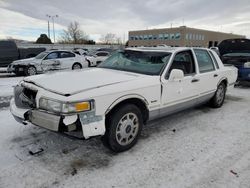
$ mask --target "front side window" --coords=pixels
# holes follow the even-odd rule
[[[195,54],[197,59],[200,72],[201,73],[209,72],[215,70],[215,68],[212,60],[207,50],[198,49],[194,49]]]
[[[58,53],[57,52],[53,52],[49,54],[48,55],[46,58],[47,59],[55,59],[59,58],[58,55]]]
[[[195,69],[195,65],[193,56],[191,50],[187,51],[180,52],[176,54],[172,63],[167,74],[167,78],[169,76],[171,71],[174,69],[178,69],[182,70],[185,76],[191,75],[196,73]]]
[[[159,75],[165,66],[169,61],[169,59],[171,55],[171,53],[165,52],[148,52],[140,51],[126,50],[124,51],[116,52],[110,57],[99,65],[98,67],[103,68],[119,70],[138,73],[142,74],[153,75]]]

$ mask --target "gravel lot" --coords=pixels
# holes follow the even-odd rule
[[[0,168],[0,187],[68,187],[126,187],[165,187],[169,188],[194,187],[200,188],[221,187],[225,188],[250,187],[250,87],[238,87],[228,92],[224,106],[219,109],[214,109],[204,106],[189,110],[152,122],[145,126],[138,144],[129,151],[118,154],[112,153],[102,145],[99,138],[94,138],[86,141],[74,140],[52,132],[30,125],[25,126],[17,123],[12,117],[7,106],[0,106]],[[0,78],[0,96],[10,97],[11,86],[19,81],[21,78]],[[44,150],[40,153],[32,156],[29,152],[40,148]]]

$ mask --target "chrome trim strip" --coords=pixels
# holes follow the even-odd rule
[[[191,100],[195,98],[199,97],[199,95],[193,95],[195,96],[188,97],[178,100],[172,101],[174,102],[164,103],[163,106],[167,106],[173,104],[183,101],[185,102],[185,101],[190,99]]]
[[[184,110],[190,108],[203,104],[207,102],[214,96],[214,92],[212,93],[211,93],[201,96],[197,98],[191,99],[191,100],[169,106],[160,109],[149,111],[149,121],[165,116],[179,112]]]

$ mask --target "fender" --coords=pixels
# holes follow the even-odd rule
[[[147,100],[142,96],[137,94],[128,94],[130,95],[125,95],[118,98],[108,107],[105,113],[105,115],[109,113],[110,109],[111,111],[113,107],[114,107],[121,102],[128,99],[133,99],[131,98],[136,99],[138,99],[145,103],[145,104],[148,109],[148,104],[149,104]]]
[[[226,80],[227,83],[226,88],[228,85],[228,79],[226,77],[222,77],[219,81],[217,85],[218,87],[222,81],[225,80]]]

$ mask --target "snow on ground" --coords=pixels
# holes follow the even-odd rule
[[[20,81],[24,78],[22,77],[17,77],[14,75],[6,73],[1,73],[0,76],[0,96],[3,97],[8,96],[12,96],[13,94],[13,86],[14,86]]]
[[[137,145],[129,151],[117,154],[113,153],[104,147],[98,137],[86,141],[74,140],[32,125],[21,125],[14,120],[7,108],[0,108],[0,168],[0,187],[66,187],[99,187],[103,188],[108,187],[160,187],[177,188],[182,187],[213,188],[220,187],[231,188],[240,187],[244,188],[250,186],[250,95],[250,88],[241,87],[234,89],[228,93],[224,106],[219,109],[214,109],[204,106],[182,112],[150,123],[144,127],[141,137]],[[43,148],[44,151],[37,155],[29,155],[30,148]]]

